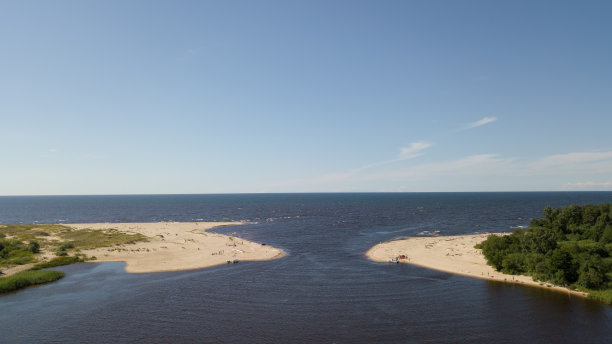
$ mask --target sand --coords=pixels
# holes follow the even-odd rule
[[[126,262],[126,271],[133,273],[143,273],[198,269],[224,264],[228,261],[256,261],[276,259],[285,255],[282,250],[270,246],[220,234],[205,232],[205,230],[220,226],[240,225],[240,222],[160,222],[158,223],[106,223],[64,224],[75,229],[115,229],[121,232],[130,233],[139,233],[148,237],[149,241],[110,247],[105,247],[81,251],[88,256],[94,256],[98,258],[92,262]]]
[[[482,233],[470,235],[425,237],[414,237],[386,242],[376,245],[366,252],[366,256],[373,261],[382,262],[388,262],[392,259],[401,255],[405,255],[407,259],[399,259],[400,263],[406,263],[449,273],[484,279],[545,288],[581,296],[587,296],[586,293],[575,291],[562,287],[536,281],[529,276],[503,274],[495,270],[491,266],[487,265],[486,260],[480,250],[474,248],[475,245],[485,240],[491,233]],[[498,235],[505,235],[511,233],[494,233]]]

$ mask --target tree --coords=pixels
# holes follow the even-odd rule
[[[599,241],[605,244],[612,243],[612,225],[608,224],[603,232]]]
[[[558,248],[553,251],[551,257],[550,262],[552,270],[554,273],[558,284],[566,285],[574,283],[578,279],[577,269],[578,267],[568,250],[564,248]]]
[[[545,253],[551,251],[557,247],[557,239],[558,235],[553,229],[542,227],[537,227],[535,228],[531,228],[525,233],[525,237],[523,241],[528,251],[532,252],[541,253]]]
[[[605,286],[607,281],[607,277],[605,273],[602,269],[602,263],[601,259],[591,257],[583,266],[580,270],[579,278],[578,279],[577,284],[583,287],[591,289],[597,289]]]
[[[487,240],[482,243],[482,250],[483,254],[490,264],[497,270],[501,270],[503,267],[503,260],[507,246],[507,245],[503,238],[499,236],[495,235],[490,235]]]

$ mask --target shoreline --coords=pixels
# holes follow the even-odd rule
[[[135,243],[108,247],[101,247],[80,251],[90,257],[95,256],[96,260],[88,261],[92,263],[103,262],[126,262],[125,271],[131,273],[144,273],[191,270],[200,269],[225,264],[236,261],[262,261],[282,258],[286,254],[283,250],[266,245],[226,235],[207,232],[207,230],[217,227],[239,225],[244,224],[240,222],[157,222],[153,223],[100,223],[62,224],[75,230],[84,229],[90,229],[115,230],[126,233],[138,233],[147,237],[148,241],[139,241]]]
[[[399,262],[448,273],[487,280],[542,288],[570,294],[582,297],[588,297],[587,293],[570,289],[545,282],[534,281],[531,276],[521,275],[510,275],[499,272],[487,264],[481,250],[474,248],[475,245],[485,240],[490,234],[506,235],[511,233],[480,233],[467,235],[426,237],[412,237],[404,239],[393,240],[378,244],[369,249],[365,254],[368,259],[377,262],[388,262],[392,259],[401,255],[405,255],[406,259],[400,259]]]

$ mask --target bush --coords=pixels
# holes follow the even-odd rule
[[[69,242],[65,242],[61,244],[58,249],[59,250],[65,251],[65,250],[74,248],[75,247],[73,243]]]
[[[29,249],[30,248],[18,240],[11,239],[7,240],[0,240],[0,266],[15,265],[20,265],[29,263],[34,261],[34,253]]]
[[[32,252],[33,253],[39,253],[40,251],[40,244],[36,241],[31,241],[28,246],[28,250]]]

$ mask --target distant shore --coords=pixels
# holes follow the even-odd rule
[[[82,251],[88,256],[96,256],[95,262],[126,262],[126,271],[133,273],[142,273],[199,269],[224,264],[228,262],[272,260],[284,256],[284,250],[226,235],[204,232],[209,229],[221,226],[240,225],[240,222],[159,222],[157,223],[100,223],[68,224],[64,225],[76,229],[114,229],[120,232],[131,233],[139,233],[147,237],[148,241],[109,247],[103,247]]]
[[[539,287],[573,294],[582,297],[587,297],[586,293],[577,291],[543,282],[534,281],[530,276],[504,274],[495,270],[488,265],[485,258],[479,249],[473,247],[485,240],[492,233],[481,233],[469,235],[427,237],[414,237],[386,242],[376,245],[366,252],[366,256],[371,260],[379,262],[389,262],[393,259],[403,255],[405,258],[397,260],[401,263],[407,263],[427,268],[454,274],[496,281]],[[507,233],[493,233],[501,236]]]

